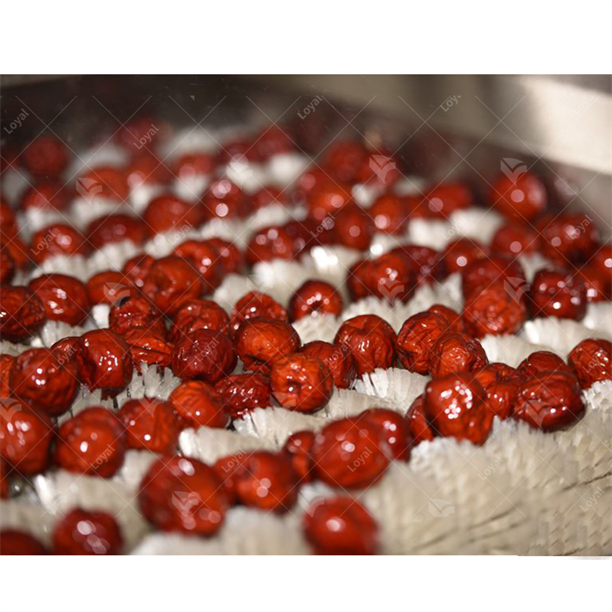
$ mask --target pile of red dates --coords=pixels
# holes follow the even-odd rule
[[[612,298],[612,245],[603,243],[590,217],[555,207],[541,178],[528,171],[516,177],[499,176],[484,202],[462,181],[432,185],[420,196],[400,195],[401,161],[385,152],[387,171],[379,173],[381,154],[356,141],[334,141],[288,190],[265,187],[247,194],[221,172],[234,159],[260,164],[297,149],[291,132],[272,125],[249,139],[226,142],[215,156],[207,152],[185,154],[169,164],[158,153],[159,140],[148,133],[151,122],[142,117],[127,124],[115,138],[131,160],[123,166],[90,167],[78,179],[93,184],[104,199],[125,204],[134,188],[149,183],[166,189],[150,201],[142,214],[120,212],[100,216],[80,230],[66,221],[41,228],[26,241],[19,221],[31,210],[55,211],[68,220],[76,184],[68,179],[69,149],[56,138],[40,136],[13,157],[3,156],[3,173],[17,168],[31,183],[16,203],[0,202],[0,335],[4,346],[22,345],[0,356],[0,494],[5,499],[15,495],[15,483],[55,469],[106,479],[118,474],[128,449],[144,449],[158,455],[139,486],[138,501],[141,514],[157,530],[211,537],[221,529],[228,509],[237,504],[282,514],[294,507],[302,484],[320,481],[338,490],[338,496],[315,501],[304,514],[303,531],[314,552],[325,554],[372,554],[378,550],[380,529],[369,511],[351,495],[380,481],[393,461],[408,462],[414,446],[443,436],[485,445],[495,418],[519,420],[544,433],[570,427],[586,413],[582,391],[612,376],[611,342],[597,338],[581,341],[564,360],[552,352],[536,351],[516,367],[489,361],[480,341],[487,335],[517,334],[528,320],[538,317],[582,320],[590,303]],[[178,442],[182,429],[202,427],[233,429],[233,423],[255,409],[273,406],[312,415],[326,406],[336,389],[350,389],[359,377],[387,368],[399,368],[430,377],[423,394],[401,412],[377,407],[351,417],[328,422],[318,431],[293,432],[279,452],[258,451],[225,456],[211,466],[181,453]],[[229,313],[212,299],[215,291],[229,274],[248,275],[255,264],[276,259],[297,260],[316,246],[338,245],[362,252],[347,272],[344,290],[320,280],[307,280],[284,305],[259,290],[242,295]],[[397,332],[375,313],[344,320],[332,342],[314,341],[303,345],[293,324],[305,317],[342,314],[351,301],[373,296],[388,303],[407,302],[420,287],[441,282],[452,274],[460,274],[464,305],[460,313],[438,303],[408,318]],[[124,537],[113,515],[76,508],[56,522],[49,549],[28,533],[5,529],[0,535],[0,551],[5,554],[115,554],[123,552]],[[142,248],[157,233],[204,227],[216,219],[243,219],[274,203],[302,210],[298,219],[253,231],[245,250],[220,237],[179,241],[170,255],[156,258]],[[488,245],[463,236],[439,250],[406,243],[405,232],[414,219],[445,221],[455,212],[477,206],[492,206],[506,219]],[[166,401],[153,397],[129,400],[111,409],[94,405],[74,413],[70,409],[83,386],[111,399],[125,391],[144,365],[170,370],[181,381]],[[130,240],[141,251],[118,270],[102,271],[87,279],[60,273],[32,275],[34,269],[56,255],[88,257],[107,245]],[[78,327],[92,321],[92,309],[101,303],[110,306],[109,326],[66,337],[49,347],[30,345],[50,320]],[[191,203],[175,195],[172,181],[201,176],[211,180],[201,199]],[[529,283],[519,257],[540,254],[549,262]],[[368,253],[376,234],[395,236],[397,246],[375,258]],[[360,206],[353,196],[356,184],[369,186],[377,194],[370,206]],[[180,490],[187,498],[177,506],[174,494]]]

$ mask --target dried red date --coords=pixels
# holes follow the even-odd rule
[[[69,152],[66,146],[57,138],[50,136],[41,136],[32,141],[23,152],[21,159],[25,167],[35,176],[50,177],[55,177],[61,174],[67,166],[69,161]]]
[[[487,408],[487,396],[485,391],[473,375],[465,372],[458,372],[430,381],[425,388],[423,400],[423,409],[433,430],[439,435],[445,437],[453,437],[460,441],[466,439],[476,445],[482,445],[488,437],[492,428],[493,412]]]
[[[246,369],[267,372],[276,359],[297,351],[300,347],[300,341],[299,336],[293,327],[287,323],[274,319],[255,318],[244,321],[236,333],[236,350]]]
[[[104,396],[114,396],[121,392],[131,381],[134,367],[128,344],[122,337],[108,329],[101,329],[88,332],[81,336],[76,357],[81,378],[91,391],[101,389]]]
[[[21,474],[28,475],[42,472],[49,466],[49,451],[53,435],[53,424],[47,415],[27,406],[19,400],[14,398],[1,398],[0,403],[0,454],[9,466],[16,468]]]
[[[246,253],[247,260],[252,265],[264,261],[270,261],[274,259],[292,260],[296,258],[301,252],[305,245],[305,241],[300,236],[296,241],[296,236],[286,228],[281,226],[269,226],[258,231],[254,234],[249,242]]]
[[[169,458],[162,458],[152,464],[141,483],[138,497],[140,510],[144,517],[160,531],[175,531],[202,536],[212,536],[222,527],[228,506],[228,499],[221,482],[212,468],[197,460],[179,456]]]
[[[222,395],[215,390],[211,385],[202,381],[195,381],[191,380],[183,383],[173,390],[168,400],[169,404],[179,416],[187,421],[191,427],[196,427],[204,426],[216,428],[224,428],[229,420],[225,409]]]
[[[145,327],[154,330],[165,332],[165,327],[162,314],[145,298],[136,296],[122,300],[122,302],[111,307],[109,314],[109,328],[113,331],[120,335],[124,335],[128,330],[138,327]]]
[[[446,321],[448,325],[448,329],[452,329],[458,331],[464,331],[464,327],[461,315],[449,307],[441,304],[433,304],[427,311],[443,317]]]
[[[257,291],[253,291],[246,294],[239,300],[235,303],[230,322],[231,329],[235,333],[243,322],[248,319],[257,318],[275,319],[285,322],[289,320],[287,312],[279,303],[268,295]]]
[[[133,327],[124,332],[123,337],[129,347],[130,352],[136,368],[140,371],[140,363],[145,363],[151,366],[155,365],[161,368],[166,367],[170,367],[175,350],[175,346],[166,340],[165,334],[165,330],[145,327]]]
[[[528,286],[523,268],[518,261],[502,256],[492,256],[476,260],[470,263],[461,271],[463,296],[467,299],[474,294],[489,287],[495,283],[503,283],[509,291],[521,299]]]
[[[158,454],[171,455],[175,453],[182,424],[169,404],[158,399],[145,398],[139,399],[133,399],[124,404],[117,414],[126,429],[127,441],[127,447],[135,449],[145,449]]]
[[[394,235],[403,234],[407,226],[410,212],[403,199],[391,193],[387,193],[379,197],[368,210],[370,216],[377,231]]]
[[[71,257],[76,255],[87,256],[89,249],[84,237],[78,230],[71,226],[65,224],[57,223],[48,226],[40,230],[33,235],[31,242],[31,255],[33,260],[38,264],[40,264],[49,258],[58,255],[62,255]]]
[[[344,322],[335,336],[334,344],[347,347],[356,359],[359,375],[372,372],[377,368],[387,369],[393,366],[395,359],[395,352],[396,334],[388,323],[376,315],[361,315],[350,319]]]
[[[22,531],[10,529],[3,529],[0,533],[0,554],[5,556],[10,555],[43,555],[47,554],[45,547],[36,538],[29,534]]]
[[[234,218],[244,216],[246,200],[243,192],[239,187],[226,178],[222,178],[213,182],[209,187],[203,199],[204,205],[207,211],[207,216],[214,218]]]
[[[316,476],[330,486],[350,489],[367,487],[378,481],[387,469],[392,457],[392,452],[377,425],[359,417],[350,417],[329,423],[316,435],[312,450]]]
[[[599,247],[597,249],[589,261],[589,265],[599,270],[604,275],[609,278],[612,273],[612,245],[607,244]]]
[[[489,363],[486,354],[479,341],[467,334],[451,330],[442,334],[434,344],[431,350],[429,366],[429,372],[433,378],[439,378],[453,373],[466,372],[479,369]]]
[[[30,281],[28,288],[43,302],[48,320],[60,321],[74,326],[82,324],[89,316],[91,309],[91,304],[86,286],[80,281],[73,277],[55,273],[54,274],[42,275]]]
[[[245,258],[243,254],[235,244],[217,237],[206,239],[204,242],[216,251],[218,257],[217,261],[222,270],[222,276],[233,273],[241,273],[245,264]]]
[[[576,269],[575,273],[581,279],[585,286],[586,290],[586,297],[587,303],[594,303],[612,299],[612,275],[610,271],[603,273],[595,266],[587,265]]]
[[[66,412],[71,406],[77,392],[79,384],[73,362],[68,362],[62,365],[52,350],[44,348],[35,348],[23,352],[16,360],[11,370],[10,383],[12,394],[26,403],[39,409],[52,417],[56,417]]]
[[[585,408],[580,395],[580,387],[577,379],[573,374],[562,371],[555,372],[540,372],[529,378],[520,386],[514,408],[513,417],[518,420],[524,421],[533,428],[548,432],[556,431],[572,424],[583,416]]]
[[[204,283],[200,274],[185,260],[180,257],[170,256],[155,261],[152,265],[144,280],[142,291],[157,307],[160,311],[169,316],[177,312],[185,301],[201,297],[204,290]]]
[[[568,356],[568,362],[575,373],[582,389],[589,389],[594,383],[612,379],[612,345],[609,341],[601,339],[586,339],[575,346]]]
[[[126,173],[120,169],[108,166],[101,166],[93,169],[77,179],[77,190],[82,197],[89,202],[94,201],[97,197],[115,201],[125,202],[129,195],[130,190]]]
[[[335,386],[340,389],[346,389],[350,388],[357,377],[357,364],[355,358],[349,349],[344,346],[339,346],[323,341],[313,341],[306,344],[301,348],[301,352],[311,358],[315,358],[321,360],[330,372]]]
[[[122,466],[127,446],[127,438],[124,426],[114,412],[101,407],[85,408],[75,416],[65,421],[60,427],[58,431],[54,457],[56,464],[63,469],[75,473],[99,476],[105,478],[113,476]]]
[[[405,257],[394,253],[386,253],[370,261],[364,272],[364,280],[369,293],[370,294],[391,304],[397,301],[405,302],[412,295],[416,282],[416,275]]]
[[[265,408],[270,406],[272,393],[269,379],[264,375],[257,373],[247,373],[227,376],[216,383],[215,389],[222,397],[225,412],[231,417],[235,419],[241,418],[247,413],[257,408]]]
[[[491,245],[491,251],[498,254],[513,257],[537,253],[540,247],[540,238],[538,232],[530,226],[516,223],[508,223],[497,230],[493,237]]]
[[[571,374],[571,368],[565,363],[561,357],[549,351],[542,350],[530,354],[527,358],[523,359],[517,367],[517,372],[524,377],[529,378],[543,372],[563,371]]]
[[[280,453],[288,459],[292,466],[294,471],[298,477],[300,483],[305,484],[312,481],[313,477],[313,461],[311,452],[315,437],[314,431],[300,431],[289,435]]]
[[[473,202],[473,196],[468,186],[461,182],[454,182],[442,183],[436,186],[427,193],[426,200],[429,211],[434,218],[439,218],[446,219],[455,211],[469,208]]]
[[[330,372],[323,362],[318,359],[309,357],[302,353],[293,353],[275,360],[271,367],[270,380],[273,395],[282,407],[292,410],[309,413],[319,410],[327,404],[333,392],[333,380]]]
[[[102,304],[113,305],[122,301],[123,299],[134,296],[138,293],[125,275],[119,272],[110,270],[101,272],[91,277],[87,283],[87,289],[90,301],[92,305]]]
[[[443,264],[448,274],[462,271],[469,264],[479,259],[482,259],[488,256],[488,250],[485,246],[474,240],[467,238],[461,238],[449,243],[443,253]]]
[[[423,405],[423,395],[421,394],[415,399],[408,410],[406,417],[408,422],[413,441],[414,447],[424,441],[430,441],[434,439],[434,434],[430,427],[424,412]]]
[[[143,217],[144,220],[154,234],[173,231],[185,231],[193,227],[197,227],[203,223],[205,219],[204,210],[200,204],[192,204],[172,195],[162,195],[151,200],[144,212]]]
[[[174,249],[174,255],[188,260],[199,273],[204,283],[204,293],[210,293],[221,283],[221,266],[218,262],[219,256],[217,251],[205,241],[187,240]]]
[[[211,300],[201,299],[195,299],[183,303],[181,307],[174,316],[173,324],[170,331],[170,338],[174,343],[178,342],[198,329],[209,329],[222,332],[225,334],[229,333],[230,322],[229,317],[223,308]]]
[[[181,180],[199,176],[206,176],[214,171],[216,164],[214,157],[203,152],[183,154],[174,165],[174,174]]]
[[[374,231],[373,224],[367,212],[355,204],[349,203],[340,210],[335,217],[333,231],[333,236],[336,243],[349,248],[365,251],[369,248],[372,240]]]
[[[395,460],[408,461],[410,457],[410,449],[412,441],[412,437],[408,421],[398,412],[384,408],[371,408],[360,414],[358,418],[362,420],[366,420],[379,428],[381,436],[387,443],[391,451],[391,457]]]
[[[588,261],[597,248],[599,237],[598,232],[591,218],[584,214],[578,213],[564,213],[556,216],[548,215],[541,218],[536,225],[536,229],[541,233],[541,250],[543,255],[555,263],[566,267],[569,262],[576,264]]]
[[[541,180],[529,171],[524,172],[500,175],[493,185],[491,199],[495,207],[506,217],[523,222],[532,220],[547,207],[548,198],[545,187]]]
[[[498,417],[502,420],[509,418],[513,411],[514,404],[522,378],[517,371],[503,363],[491,363],[474,373],[474,378],[481,384],[487,395],[487,404],[490,410]]]
[[[580,320],[585,316],[587,307],[586,288],[581,279],[568,270],[549,270],[545,269],[537,271],[532,282],[529,294],[532,317],[553,317]]]
[[[416,275],[415,281],[417,285],[425,283],[431,284],[436,280],[442,280],[446,274],[444,263],[441,254],[437,251],[426,246],[410,245],[402,245],[395,248],[390,252],[404,257]]]
[[[75,508],[61,518],[55,525],[53,531],[53,554],[58,555],[115,555],[120,554],[123,545],[123,541],[120,529],[114,517],[104,511],[86,511],[80,508]]]
[[[299,487],[298,475],[294,472],[290,461],[282,455],[264,451],[257,451],[246,456],[240,463],[234,476],[237,496],[240,502],[246,506],[279,513],[287,511],[296,503]]]
[[[94,220],[88,225],[86,233],[88,241],[94,248],[99,249],[108,244],[112,244],[121,242],[125,240],[129,240],[137,246],[141,246],[149,237],[149,232],[146,225],[138,218],[123,214],[113,214]]]
[[[397,337],[397,349],[399,360],[407,370],[421,374],[427,374],[433,346],[440,336],[449,329],[449,324],[443,317],[432,312],[421,312],[407,319],[404,323]]]
[[[66,208],[68,204],[68,200],[66,191],[60,182],[42,182],[32,186],[25,191],[21,197],[20,206],[22,210],[37,210],[60,211]]]
[[[347,205],[352,202],[351,187],[347,185],[332,183],[326,176],[319,187],[315,187],[310,194],[307,194],[307,206],[310,217],[319,222],[337,213]]]
[[[198,329],[193,334],[183,338],[176,345],[172,360],[172,368],[175,375],[183,379],[198,379],[213,383],[232,373],[237,363],[237,356],[231,340],[223,333],[209,329]]]
[[[124,265],[122,269],[122,272],[129,284],[131,284],[140,289],[143,287],[145,278],[155,260],[151,255],[145,254],[139,254],[128,260]]]
[[[0,398],[8,398],[10,395],[10,377],[12,369],[16,360],[14,356],[6,354],[0,354]]]
[[[21,342],[40,331],[47,319],[45,308],[40,298],[27,288],[15,286],[1,286],[0,291],[0,336],[5,340],[15,343]]]
[[[366,509],[356,500],[351,497],[339,497],[320,499],[311,504],[304,516],[304,529],[305,535],[317,555],[372,555],[376,553],[379,543],[379,534],[378,525]]]
[[[236,488],[236,477],[239,467],[246,459],[248,455],[239,451],[236,455],[229,455],[221,458],[216,461],[213,467],[214,471],[222,485],[224,491],[230,504],[235,504],[238,500],[238,496]]]
[[[343,306],[343,301],[341,296],[334,286],[323,281],[315,280],[309,280],[299,287],[290,299],[288,308],[290,320],[295,321],[307,316],[318,313],[323,314],[330,314],[337,316],[342,312]]]

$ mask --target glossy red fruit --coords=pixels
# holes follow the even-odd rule
[[[493,185],[491,196],[491,201],[498,211],[508,218],[523,222],[532,220],[546,209],[548,203],[548,199],[545,186],[539,178],[528,171],[520,172],[515,171],[500,175]]]
[[[378,368],[387,369],[393,366],[395,359],[396,334],[388,323],[376,315],[360,315],[344,322],[335,336],[334,343],[339,346],[346,346],[352,353],[356,360],[359,375],[372,372]]]
[[[187,240],[175,248],[174,255],[181,257],[189,261],[195,270],[199,273],[204,284],[204,293],[211,293],[220,283],[222,279],[218,253],[207,241]]]
[[[142,291],[157,307],[160,311],[169,316],[173,316],[187,300],[199,298],[204,291],[204,283],[200,274],[185,260],[180,257],[170,256],[155,260],[144,280]]]
[[[295,321],[307,316],[318,313],[323,314],[330,314],[337,316],[343,311],[343,301],[341,296],[334,286],[326,282],[317,280],[309,280],[299,287],[290,299],[288,308],[290,320]]]
[[[264,261],[270,261],[274,259],[292,260],[296,258],[301,252],[305,244],[305,240],[295,240],[296,236],[284,227],[280,226],[268,226],[257,231],[252,237],[248,244],[246,255],[248,262],[252,265]]]
[[[272,392],[269,378],[259,373],[246,373],[227,376],[216,383],[215,389],[220,395],[222,399],[225,413],[235,420],[241,418],[247,413],[257,408],[266,408],[271,405]]]
[[[77,191],[81,197],[90,203],[94,202],[99,198],[110,200],[117,202],[125,202],[129,196],[130,190],[126,173],[120,169],[108,166],[103,166],[92,169],[77,179],[76,186]]]
[[[366,184],[371,187],[387,189],[391,187],[401,178],[401,174],[398,169],[398,165],[397,160],[393,154],[386,151],[376,149],[373,151],[368,151],[366,157],[363,161],[356,175],[356,182]]]
[[[67,147],[57,138],[50,136],[42,136],[37,138],[26,147],[21,156],[21,160],[24,165],[32,174],[36,176],[53,178],[59,175],[64,171],[68,164],[70,155]]]
[[[543,217],[537,222],[536,227],[541,236],[541,250],[543,255],[558,265],[566,266],[570,263],[578,263],[587,262],[597,249],[599,242],[599,234],[592,219],[587,215],[579,213],[564,213],[557,216],[547,215]]]
[[[61,182],[41,182],[26,189],[21,197],[20,208],[25,211],[30,210],[63,211],[67,207],[68,203],[67,193]]]
[[[524,377],[529,378],[543,372],[563,371],[571,374],[571,368],[567,365],[563,359],[553,352],[542,350],[530,354],[527,358],[523,359],[517,367],[517,372]]]
[[[237,468],[235,475],[235,483],[238,500],[247,507],[254,507],[263,510],[281,513],[289,510],[296,502],[299,489],[299,481],[290,461],[282,455],[264,451],[259,451],[248,454]]]
[[[532,377],[527,379],[520,386],[514,409],[513,417],[518,420],[524,421],[533,428],[548,432],[556,431],[572,424],[581,418],[585,411],[585,406],[581,398],[578,380],[573,374],[561,371],[553,372],[539,372]]]
[[[609,271],[603,274],[596,266],[586,265],[576,269],[575,273],[581,279],[585,286],[586,290],[586,299],[588,303],[595,303],[612,299],[612,273]]]
[[[359,417],[350,417],[329,423],[317,434],[312,450],[316,476],[330,486],[351,489],[368,487],[378,481],[386,470],[392,458],[392,451],[377,425]]]
[[[437,280],[442,280],[446,275],[445,265],[441,253],[431,248],[423,246],[405,244],[395,248],[390,252],[404,257],[416,275],[415,281],[418,286],[424,283],[431,284]]]
[[[178,443],[178,438],[182,424],[175,414],[173,409],[169,404],[158,399],[146,398],[134,399],[125,403],[117,413],[126,430],[127,438],[127,447],[135,449],[145,449],[158,454],[171,455],[175,453]]]
[[[482,338],[487,335],[502,335],[515,334],[520,331],[527,317],[527,309],[522,296],[514,292],[503,282],[497,281],[486,288],[471,294],[464,306],[463,319],[466,331],[477,338]]]
[[[516,257],[520,255],[528,255],[536,253],[540,247],[540,238],[538,232],[530,226],[517,223],[509,223],[500,227],[494,235],[491,244],[491,251],[494,253],[511,257]]]
[[[40,331],[47,319],[45,308],[40,298],[27,288],[16,286],[1,286],[0,291],[0,335],[2,339],[15,343],[21,342]]]
[[[172,180],[173,176],[171,172],[166,166],[163,158],[159,158],[150,152],[141,152],[134,157],[126,170],[127,180],[130,190],[134,190],[144,185],[167,185]]]
[[[589,265],[599,270],[601,273],[609,278],[612,273],[612,244],[606,244],[598,247],[589,261]]]
[[[319,223],[325,219],[338,213],[339,211],[352,202],[351,187],[340,183],[333,183],[325,176],[319,187],[315,187],[311,193],[307,194],[307,205],[309,216]]]
[[[30,281],[28,287],[42,302],[45,308],[47,319],[59,321],[75,326],[83,323],[89,315],[91,310],[91,304],[86,286],[76,278],[61,274],[55,273],[40,276]]]
[[[248,454],[240,451],[236,454],[222,457],[215,462],[213,469],[222,486],[228,500],[229,504],[235,504],[239,501],[236,487],[236,477],[240,466],[247,458]]]
[[[268,372],[275,360],[288,354],[296,352],[300,347],[300,337],[290,324],[274,319],[255,318],[244,321],[236,333],[236,350],[246,369],[257,371]]]
[[[235,244],[223,239],[217,237],[213,237],[203,241],[217,252],[217,262],[221,267],[223,279],[227,274],[236,273],[241,273],[245,265],[245,256]]]
[[[141,246],[149,238],[150,233],[143,221],[138,218],[129,215],[116,213],[96,219],[89,224],[86,231],[86,235],[89,242],[94,248],[99,249],[106,245],[121,242],[125,240],[131,241],[137,246]]]
[[[123,335],[131,329],[139,327],[145,327],[152,330],[157,330],[165,334],[165,328],[163,316],[145,297],[135,296],[124,299],[118,304],[111,307],[109,314],[109,328],[119,335]]]
[[[330,372],[335,386],[340,389],[346,389],[350,388],[357,377],[357,363],[352,353],[345,345],[339,346],[323,341],[313,341],[304,345],[301,349],[302,353],[311,358],[316,358],[323,362]]]
[[[289,319],[287,312],[279,303],[268,295],[264,293],[256,291],[252,291],[244,295],[234,306],[231,318],[230,326],[234,334],[245,320],[256,318],[276,319],[280,321],[287,322]]]
[[[270,186],[264,187],[252,195],[250,199],[251,207],[253,211],[273,205],[279,205],[288,206],[288,199],[283,190]]]
[[[221,482],[212,468],[196,459],[176,456],[171,458],[162,458],[152,464],[141,483],[138,499],[141,513],[156,528],[161,531],[174,531],[202,536],[212,536],[222,527],[228,507],[228,499]]]
[[[458,331],[465,331],[461,315],[451,308],[441,304],[435,304],[429,307],[428,312],[436,314],[443,317],[446,321],[448,325],[448,329],[452,329]]]
[[[282,455],[289,460],[301,484],[305,484],[313,480],[313,461],[311,452],[315,437],[315,433],[311,431],[306,430],[293,433],[286,440],[281,451]]]
[[[216,428],[224,428],[229,422],[228,414],[225,409],[223,398],[211,385],[202,381],[192,381],[184,382],[174,389],[169,397],[168,402],[173,409],[179,416],[187,421],[191,427],[196,427],[204,426]]]
[[[476,260],[484,258],[488,256],[488,249],[483,245],[477,241],[467,238],[460,238],[449,243],[443,253],[443,264],[448,274],[462,271],[469,264]]]
[[[333,380],[330,372],[323,362],[318,359],[309,357],[302,353],[293,353],[275,360],[271,367],[270,382],[273,395],[282,407],[300,412],[310,413],[321,409],[328,403],[333,391]]]
[[[429,365],[429,372],[433,378],[439,378],[452,373],[467,372],[479,369],[489,363],[486,354],[480,342],[468,334],[450,330],[441,335],[432,347]]]
[[[209,187],[203,199],[203,203],[207,212],[207,216],[211,218],[234,218],[244,216],[246,199],[245,195],[239,187],[226,178],[220,178],[212,183]]]
[[[493,413],[487,406],[487,396],[485,391],[472,373],[458,372],[432,380],[427,385],[424,392],[423,403],[424,412],[433,430],[439,435],[445,437],[453,437],[458,440],[468,440],[474,444],[483,445],[490,433],[492,427]]]
[[[198,152],[185,154],[178,158],[174,165],[174,173],[180,180],[184,180],[199,176],[206,176],[214,171],[216,164],[214,157],[204,152]]]
[[[287,126],[270,125],[262,130],[259,134],[255,135],[249,152],[251,157],[254,161],[263,162],[275,155],[292,152],[295,148],[295,144]]]
[[[14,356],[6,354],[0,354],[0,398],[9,397],[11,393],[9,383],[12,369],[15,363],[16,359]]]
[[[315,554],[324,555],[374,555],[379,547],[379,532],[378,525],[368,511],[356,500],[349,497],[339,496],[331,498],[322,498],[312,503],[304,516],[304,528],[305,536],[312,546]]]
[[[409,218],[409,210],[403,199],[391,193],[387,193],[379,197],[371,206],[368,210],[370,216],[374,224],[376,231],[393,235],[400,235],[405,232]]]
[[[47,554],[45,547],[33,536],[23,531],[10,529],[3,529],[0,533],[0,555],[43,555]]]
[[[50,446],[53,436],[53,424],[47,415],[27,406],[19,400],[14,398],[1,398],[0,403],[0,454],[9,466],[16,468],[22,474],[28,475],[42,472],[48,467]]]
[[[89,246],[85,241],[84,236],[75,228],[66,224],[56,223],[45,227],[34,234],[31,241],[30,246],[32,259],[38,264],[40,264],[49,258],[57,255],[72,256],[78,255],[85,256],[89,253]]]
[[[152,148],[163,135],[163,127],[158,118],[152,116],[138,115],[129,120],[120,128],[115,137],[116,141],[125,148],[130,155],[133,155]]]
[[[237,355],[231,340],[225,334],[209,329],[198,329],[192,334],[181,339],[176,345],[172,361],[172,368],[175,375],[183,379],[198,379],[213,383],[232,373],[237,363]]]
[[[408,422],[403,415],[396,411],[384,408],[370,408],[359,415],[359,419],[366,420],[379,428],[381,435],[388,445],[391,451],[391,456],[393,460],[408,461],[410,457],[410,449],[412,442],[412,436]]]
[[[125,263],[122,269],[122,273],[125,277],[127,282],[133,285],[139,289],[143,287],[145,278],[155,260],[152,256],[145,253],[142,253],[131,258]]]
[[[123,391],[131,381],[134,367],[128,344],[121,336],[107,329],[99,329],[84,333],[79,342],[79,347],[76,357],[80,376],[91,391],[98,389],[102,390],[103,395],[112,397]]]
[[[428,374],[429,366],[433,346],[440,336],[448,330],[450,326],[446,320],[441,316],[432,312],[421,312],[407,319],[404,323],[397,337],[397,349],[399,360],[407,370],[421,374]]]
[[[76,395],[79,385],[74,366],[72,362],[61,364],[52,350],[44,348],[34,348],[26,351],[17,357],[11,370],[10,383],[12,394],[26,403],[39,409],[52,417],[58,416],[69,410]]]
[[[460,181],[454,182],[442,183],[436,186],[427,193],[425,200],[430,214],[435,218],[447,219],[454,211],[468,209],[473,203],[473,196],[468,186]]]
[[[13,279],[16,271],[16,267],[15,262],[9,252],[5,249],[0,249],[0,285],[9,285]]]
[[[412,267],[404,256],[394,253],[386,253],[368,262],[362,270],[363,280],[367,289],[367,293],[392,304],[398,301],[406,302],[412,294],[416,283],[416,276]]]
[[[144,212],[143,217],[151,232],[155,234],[164,232],[175,231],[185,231],[194,227],[198,227],[205,219],[204,210],[200,204],[195,204],[187,202],[177,197],[169,195],[162,195],[151,200]]]
[[[63,366],[70,363],[73,367],[72,371],[76,376],[79,381],[81,381],[80,375],[77,364],[76,356],[79,347],[80,337],[76,336],[70,336],[59,340],[51,346],[51,350],[56,357],[58,363]]]
[[[502,363],[491,363],[474,373],[474,378],[481,384],[487,395],[487,405],[494,415],[504,420],[510,417],[513,411],[515,399],[518,393],[520,383],[522,382],[522,376],[513,368]]]
[[[586,339],[575,346],[568,356],[568,361],[578,379],[582,389],[589,389],[594,383],[612,379],[612,345],[609,341],[601,339]]]
[[[123,299],[138,295],[138,291],[132,284],[127,276],[120,272],[110,270],[101,272],[91,277],[87,283],[87,289],[90,301],[92,305],[102,304],[113,305],[122,301]]]
[[[434,434],[425,415],[423,407],[423,393],[415,398],[407,412],[406,418],[408,422],[413,441],[413,447],[424,441],[430,441],[434,439]]]
[[[553,270],[543,269],[536,273],[532,282],[529,294],[531,313],[533,317],[553,317],[580,320],[585,316],[587,307],[586,292],[586,287],[580,278],[569,270]]]
[[[143,363],[161,368],[170,367],[175,350],[175,345],[166,339],[165,330],[145,327],[134,327],[129,329],[124,333],[123,337],[129,347],[130,354],[134,362],[134,366],[140,372],[140,364]]]
[[[123,546],[123,540],[120,529],[114,517],[104,511],[87,511],[80,508],[75,508],[59,520],[53,528],[53,554],[58,555],[119,555]]]
[[[527,291],[528,285],[523,268],[517,260],[502,256],[493,255],[486,258],[476,260],[470,263],[461,271],[462,281],[462,292],[466,299],[494,284],[502,283],[508,291],[522,299],[523,294]]]
[[[176,343],[188,336],[192,335],[197,329],[208,329],[221,332],[225,334],[229,334],[230,322],[229,317],[223,308],[211,300],[201,299],[194,299],[183,303],[180,309],[176,312],[170,332],[170,339]]]
[[[333,231],[333,236],[336,243],[345,247],[364,251],[369,248],[373,237],[374,229],[373,224],[367,212],[355,204],[351,203],[340,210],[335,217]]]
[[[115,412],[101,407],[91,407],[83,410],[64,422],[58,430],[54,456],[55,462],[61,468],[74,473],[99,476],[105,478],[113,476],[122,466],[127,448],[127,436],[124,425],[119,419]]]

